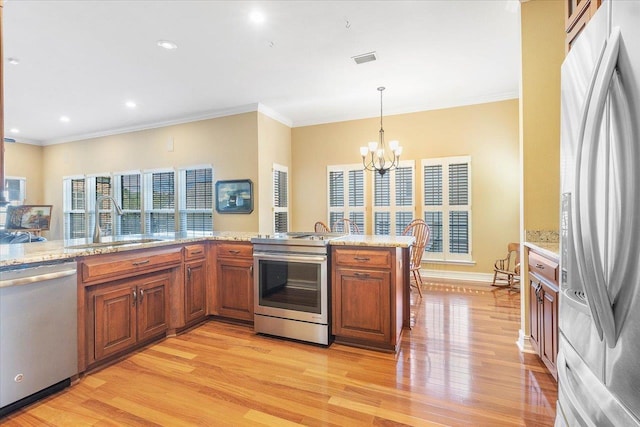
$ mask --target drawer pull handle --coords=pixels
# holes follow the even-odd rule
[[[144,293],[143,289],[140,289],[139,295],[140,299],[139,302],[142,303],[144,297]]]
[[[191,279],[191,267],[187,267],[187,271],[188,281],[192,280]]]
[[[139,266],[144,265],[149,263],[151,261],[148,259],[146,260],[145,260],[137,262],[133,262],[132,265],[135,266]]]
[[[357,272],[353,274],[357,277],[363,278],[367,278],[371,275],[367,273],[359,273]]]
[[[198,251],[193,251],[189,254],[194,255],[201,254],[202,252],[202,250],[196,250]]]
[[[133,296],[132,301],[132,305],[134,306],[136,305],[136,301],[137,297],[135,289],[134,289],[132,294]]]
[[[543,269],[544,269],[544,265],[539,263],[536,263],[536,268]]]
[[[229,250],[228,252],[232,254],[236,255],[240,253],[240,250]]]
[[[357,261],[370,261],[370,258],[368,257],[359,257],[357,256],[353,258]]]

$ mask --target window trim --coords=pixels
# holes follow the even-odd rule
[[[472,162],[471,156],[457,156],[423,159],[421,161],[420,178],[420,182],[422,198],[422,217],[424,220],[427,212],[442,212],[443,230],[442,229],[443,249],[442,253],[437,253],[425,251],[423,257],[423,261],[430,262],[447,263],[447,262],[459,264],[464,263],[473,263],[473,243],[472,238],[473,234],[472,189],[473,182],[472,177]],[[465,162],[468,166],[468,205],[449,205],[449,166],[452,164],[459,164]],[[450,232],[449,215],[451,211],[466,211],[468,214],[468,253],[464,254],[454,253],[450,253]],[[435,165],[442,165],[442,205],[434,206],[426,206],[425,201],[424,174],[425,166],[432,166]]]

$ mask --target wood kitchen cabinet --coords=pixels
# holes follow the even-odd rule
[[[177,287],[182,259],[181,247],[168,247],[82,257],[78,260],[79,274],[78,301],[79,371],[82,372],[123,355],[129,351],[166,335],[170,325],[170,292]]]
[[[333,247],[332,252],[333,267],[332,286],[332,332],[335,336],[335,341],[359,346],[395,351],[400,342],[403,320],[402,306],[403,302],[402,258],[397,248],[383,248]]]
[[[207,285],[207,264],[205,244],[185,245],[184,252],[185,261],[184,266],[184,307],[185,323],[189,325],[197,323],[201,321],[206,317]]]
[[[253,252],[251,243],[217,243],[216,248],[216,296],[215,303],[216,307],[215,314],[222,317],[249,322],[253,322],[254,305],[253,272]]]
[[[528,262],[529,266],[529,290],[530,334],[530,343],[552,375],[557,379],[557,366],[556,362],[558,349],[558,263],[556,259],[550,259],[529,249]]]
[[[98,362],[111,356],[125,351],[141,343],[165,334],[168,328],[169,301],[168,294],[171,275],[167,273],[155,273],[132,280],[126,280],[116,283],[97,286],[88,292],[88,298],[93,314],[94,344],[94,352],[89,358],[91,362]]]

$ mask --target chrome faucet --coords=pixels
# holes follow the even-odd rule
[[[101,195],[96,198],[95,211],[95,224],[93,236],[93,243],[101,243],[101,230],[99,224],[99,210],[100,204],[103,200],[108,199],[112,201],[116,209],[118,215],[124,214],[121,208],[113,197],[108,195]]]

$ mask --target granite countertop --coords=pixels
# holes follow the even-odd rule
[[[250,242],[251,238],[259,236],[257,232],[236,232],[223,231],[219,232],[181,233],[142,235],[109,237],[104,239],[105,244],[95,247],[88,247],[84,246],[91,243],[91,239],[54,240],[34,243],[0,245],[0,268],[11,266],[52,261],[71,260],[79,257],[143,249],[210,240]],[[414,237],[400,236],[347,235],[329,242],[333,245],[343,245],[393,247],[409,247],[414,241]],[[113,242],[117,244],[110,246],[107,242]],[[126,244],[121,242],[132,241]],[[139,240],[145,240],[142,244]]]
[[[347,235],[340,238],[329,241],[330,245],[366,246],[389,247],[410,247],[415,241],[415,237],[411,236],[391,236],[369,235]]]
[[[560,253],[559,242],[550,242],[544,241],[540,242],[532,241],[526,241],[524,245],[545,256],[558,262]]]
[[[91,244],[92,239],[80,239],[58,240],[20,244],[12,244],[0,245],[0,267],[69,259],[70,260],[78,257],[151,248],[209,240],[240,241],[248,242],[258,233],[240,232],[216,232],[194,233],[173,233],[108,237],[103,240],[103,245],[95,247],[77,247]],[[151,240],[143,243],[136,243],[137,240]],[[115,246],[109,246],[107,242],[115,242]],[[129,244],[122,244],[128,241],[133,241]]]

